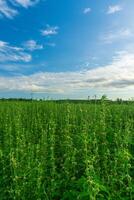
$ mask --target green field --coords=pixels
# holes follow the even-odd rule
[[[134,110],[134,103],[112,103],[105,101],[98,103],[92,102],[80,102],[76,103],[70,102],[36,101],[1,101],[0,104],[0,200],[89,200],[133,200],[134,198]]]

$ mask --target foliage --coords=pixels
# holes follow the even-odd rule
[[[102,98],[100,104],[87,102],[83,103],[72,103],[66,102],[59,103],[46,101],[6,101],[0,102],[0,199],[3,200],[88,200],[130,200],[134,199],[134,111],[134,106],[130,103],[112,104],[106,101],[106,98]]]

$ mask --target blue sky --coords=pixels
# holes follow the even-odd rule
[[[103,94],[107,94],[109,98],[129,98],[134,96],[134,26],[133,22],[134,14],[134,0],[105,0],[101,1],[95,0],[22,0],[0,0],[0,97],[29,97],[32,91],[35,97],[66,98],[87,98],[87,96],[93,97],[96,93],[98,97]]]

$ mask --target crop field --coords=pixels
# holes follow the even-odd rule
[[[134,200],[134,109],[134,103],[111,103],[102,100],[100,103],[87,102],[83,103],[64,102],[42,101],[1,101],[0,104],[0,200]]]

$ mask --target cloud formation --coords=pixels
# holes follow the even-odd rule
[[[11,19],[13,19],[18,13],[17,7],[20,6],[25,7],[23,8],[27,8],[36,4],[41,0],[0,0],[0,12],[1,16]],[[10,1],[10,5],[9,3]]]
[[[114,6],[109,6],[107,12],[107,14],[113,14],[118,12],[122,10],[123,8],[119,5],[112,5]]]
[[[50,36],[58,34],[58,31],[59,27],[57,26],[53,26],[47,25],[47,27],[45,29],[41,30],[41,34],[44,36]]]
[[[41,0],[14,0],[14,2],[21,6],[26,7],[24,8],[29,8],[27,7],[32,6],[39,2]],[[12,0],[12,2],[13,2],[13,1]]]
[[[18,47],[14,46],[12,46],[8,43],[3,41],[0,41],[0,62],[4,62],[11,61],[15,62],[19,61],[20,63],[20,61],[27,62],[31,61],[32,57],[31,55],[25,52],[23,48]]]
[[[95,69],[90,69],[72,72],[62,72],[58,73],[50,72],[41,72],[26,76],[7,77],[0,77],[0,90],[17,91],[25,91],[29,92],[31,91],[35,92],[54,93],[63,93],[63,94],[67,93],[78,92],[82,90],[97,89],[106,90],[104,91],[115,90],[130,89],[134,89],[134,55],[133,53],[123,52],[117,52],[116,56],[113,59],[111,63],[105,66],[101,66]]]
[[[23,47],[24,45],[24,48],[31,51],[43,49],[43,45],[39,44],[36,44],[38,43],[34,40],[29,40],[25,42],[24,41]]]
[[[101,35],[100,40],[104,43],[110,44],[111,43],[115,42],[119,40],[128,39],[134,36],[133,32],[129,29],[128,28],[124,28],[119,30],[113,31],[113,30],[106,33],[102,36]]]
[[[18,14],[18,11],[8,5],[6,0],[0,0],[0,12],[1,16],[4,16],[10,19],[11,19],[16,15]]]
[[[89,7],[88,7],[84,9],[83,12],[85,14],[87,14],[91,12],[91,8]]]

